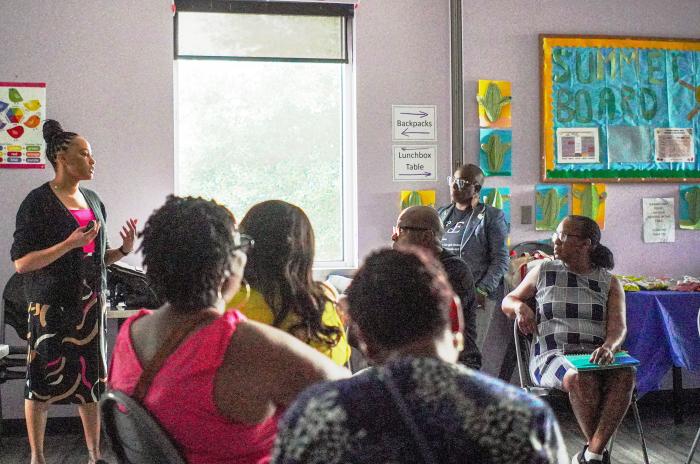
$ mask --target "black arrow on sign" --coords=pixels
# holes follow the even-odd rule
[[[407,137],[410,135],[408,134],[429,134],[429,132],[415,131],[411,131],[407,130],[410,128],[405,128],[401,133],[401,135],[403,135]]]
[[[431,173],[425,171],[421,173],[399,173],[399,176],[423,176],[427,177],[431,175]]]

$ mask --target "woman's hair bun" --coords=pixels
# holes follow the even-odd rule
[[[43,125],[43,135],[44,139],[47,143],[51,141],[55,136],[64,132],[59,122],[55,120],[47,119]]]

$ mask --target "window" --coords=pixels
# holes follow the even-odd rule
[[[316,237],[316,266],[326,268],[350,267],[355,265],[354,194],[354,161],[351,140],[351,66],[349,62],[349,27],[352,11],[348,5],[300,3],[201,1],[178,1],[175,19],[176,115],[176,191],[181,195],[195,195],[213,198],[229,207],[239,220],[253,204],[270,199],[282,199],[302,207],[312,222]]]

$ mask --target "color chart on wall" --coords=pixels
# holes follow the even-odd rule
[[[700,50],[700,40],[586,36],[541,36],[542,56],[542,179],[546,182],[696,182],[700,177]]]
[[[23,169],[45,169],[44,152],[44,141],[42,133],[42,126],[45,118],[46,92],[46,83],[24,83],[0,82],[0,169],[16,168]]]

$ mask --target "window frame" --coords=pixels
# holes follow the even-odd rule
[[[341,83],[342,101],[341,122],[342,128],[340,144],[342,148],[341,158],[341,210],[342,258],[338,260],[314,261],[314,272],[316,279],[338,270],[342,273],[358,267],[357,218],[356,158],[355,139],[354,61],[353,50],[354,38],[352,21],[354,9],[353,4],[333,4],[282,2],[268,1],[264,2],[220,0],[175,0],[176,10],[173,16],[174,34],[173,78],[174,90],[174,97],[178,96],[177,60],[253,61],[282,62],[341,63]],[[342,16],[341,31],[344,36],[344,57],[340,59],[269,57],[216,56],[180,55],[178,51],[178,16],[179,12],[298,15],[321,16]],[[178,103],[176,97],[174,103],[175,172],[174,179],[175,193],[180,194],[180,173],[178,169]]]
[[[352,5],[340,4],[277,2],[272,1],[266,2],[248,1],[176,0],[176,10],[174,16],[174,60],[181,59],[251,61],[330,63],[349,63],[349,45],[351,36],[349,29],[354,10]],[[237,56],[229,56],[187,55],[179,53],[178,38],[178,16],[180,12],[209,13],[258,14],[270,15],[301,16],[328,16],[341,18],[341,33],[344,37],[342,55],[341,59],[322,58],[255,57]]]

